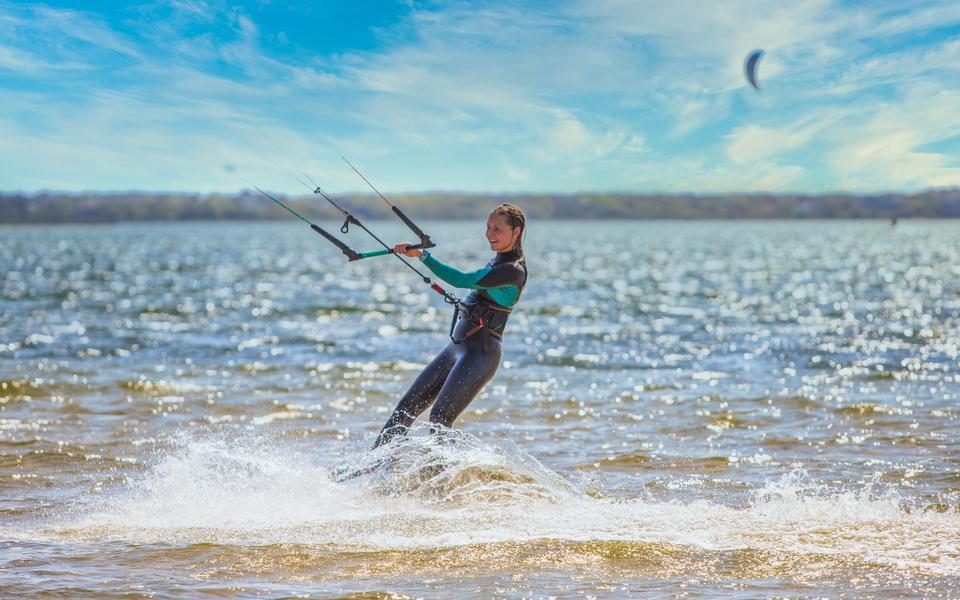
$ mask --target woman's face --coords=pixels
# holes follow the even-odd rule
[[[491,250],[498,252],[506,252],[513,249],[522,231],[519,227],[514,228],[509,225],[506,216],[498,214],[493,214],[488,218],[486,236],[489,242]]]

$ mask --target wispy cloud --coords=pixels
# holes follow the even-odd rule
[[[19,5],[0,3],[0,33],[4,42],[0,56],[1,66],[25,73],[38,73],[44,71],[60,71],[68,69],[92,69],[106,59],[104,52],[113,53],[124,58],[141,58],[136,44],[125,36],[116,32],[100,19],[78,11],[54,8],[43,5]]]
[[[864,36],[892,36],[947,28],[960,23],[960,5],[954,2],[928,1],[912,2],[908,5],[900,3],[889,3],[883,2],[870,5],[866,8],[870,13],[865,20],[868,26],[864,32]]]
[[[69,64],[58,63],[45,60],[29,52],[16,48],[0,44],[0,69],[4,69],[24,73],[33,73],[45,70],[68,69],[75,69],[82,66],[75,63]]]
[[[133,42],[123,35],[116,32],[105,23],[97,19],[77,11],[40,6],[35,9],[31,17],[35,32],[59,38],[70,38],[123,55],[136,58],[140,57],[140,53]]]
[[[764,127],[752,125],[747,125],[736,129],[726,136],[726,155],[733,164],[743,164],[759,160],[769,159],[809,143],[818,126],[796,127]]]
[[[911,93],[899,103],[882,103],[864,112],[862,117],[833,133],[832,149],[829,154],[829,164],[851,187],[873,189],[884,187],[895,189],[935,186],[960,186],[960,156],[930,149],[931,145],[960,136],[960,92],[956,90],[944,91],[926,86]]]

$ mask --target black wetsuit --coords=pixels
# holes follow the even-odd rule
[[[416,418],[433,402],[429,422],[449,427],[494,375],[500,363],[502,335],[511,310],[519,299],[527,279],[527,271],[522,255],[514,251],[499,254],[482,269],[472,272],[463,272],[442,263],[425,252],[421,260],[439,278],[455,287],[473,289],[463,301],[465,309],[455,327],[451,342],[430,363],[420,374],[400,401],[375,442],[374,447],[384,444],[397,435],[403,435]]]

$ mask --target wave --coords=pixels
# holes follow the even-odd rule
[[[588,492],[509,442],[487,442],[461,432],[411,436],[351,460],[352,448],[344,444],[307,451],[288,440],[238,437],[208,432],[202,435],[184,433],[170,440],[149,470],[103,492],[82,497],[70,512],[18,533],[14,537],[84,540],[122,540],[140,543],[269,545],[298,544],[322,546],[338,552],[442,549],[475,544],[605,543],[646,544],[687,547],[708,552],[750,551],[826,556],[960,576],[960,514],[955,510],[926,509],[912,504],[895,491],[839,490],[813,482],[801,471],[790,472],[756,490],[751,501],[739,507],[702,500],[687,502],[639,498],[611,498]],[[350,481],[339,483],[330,475],[333,464],[367,471]]]

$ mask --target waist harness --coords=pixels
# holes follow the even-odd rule
[[[489,310],[498,311],[507,315],[512,312],[511,308],[478,302],[474,304],[456,304],[450,330],[450,339],[455,344],[459,344],[479,333],[482,337],[482,347],[484,352],[490,352],[490,338],[494,336],[498,341],[503,339],[502,326],[500,331],[495,330],[490,318],[484,318],[484,311]],[[473,325],[459,340],[455,335],[455,329],[462,312],[464,320],[468,318]]]

